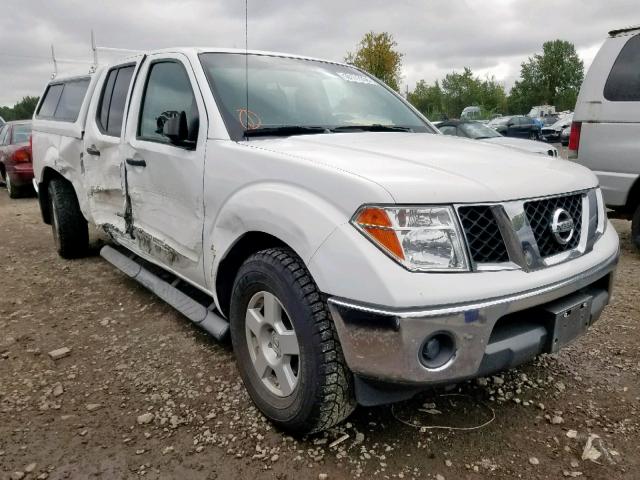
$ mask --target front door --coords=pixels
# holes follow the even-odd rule
[[[96,86],[97,92],[92,99],[88,112],[82,157],[82,170],[90,212],[94,222],[117,235],[125,233],[125,203],[122,155],[122,132],[130,93],[131,81],[141,58],[134,61],[113,67],[103,73]]]
[[[132,101],[132,107],[128,123],[124,150],[126,185],[132,220],[128,226],[131,248],[153,261],[160,263],[193,282],[204,285],[202,262],[202,235],[204,214],[203,199],[203,181],[207,125],[204,103],[187,57],[180,54],[156,54],[148,57],[138,76]],[[187,140],[177,144],[163,134],[163,125],[169,118],[186,117]]]

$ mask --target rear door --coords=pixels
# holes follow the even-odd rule
[[[202,234],[204,214],[203,199],[203,181],[207,127],[207,117],[203,99],[189,59],[185,55],[164,53],[149,56],[140,70],[134,89],[124,148],[125,168],[132,218],[130,247],[148,259],[162,264],[191,281],[204,286],[202,263]],[[163,124],[169,119],[183,114],[186,118],[188,141],[178,146],[163,134]]]
[[[98,225],[109,225],[121,233],[126,232],[124,175],[122,145],[122,135],[126,110],[131,89],[132,80],[142,58],[138,57],[131,61],[113,67],[103,73],[91,102],[88,113],[83,152],[84,177],[89,206],[94,222]]]

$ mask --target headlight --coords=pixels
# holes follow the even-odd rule
[[[462,241],[462,237],[452,208],[444,206],[389,207],[363,206],[356,213],[351,221],[354,226],[385,253],[409,270],[416,271],[469,271],[468,264]]]
[[[603,195],[600,187],[596,188],[597,210],[598,217],[597,226],[597,233],[604,234],[606,227],[608,223],[608,219],[604,202]]]

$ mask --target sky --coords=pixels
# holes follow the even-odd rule
[[[421,78],[430,83],[452,71],[461,71],[466,65],[480,76],[495,76],[508,90],[519,76],[520,64],[530,56],[541,51],[543,42],[559,38],[573,42],[587,68],[610,30],[640,23],[640,7],[637,0],[533,0],[452,0],[446,1],[388,0],[248,0],[248,43],[250,49],[278,51],[342,61],[346,53],[355,50],[360,39],[369,31],[392,33],[403,55],[403,91],[406,85],[411,90]],[[53,70],[50,58],[50,47],[54,45],[60,73],[86,73],[91,63],[90,33],[93,28],[99,46],[146,50],[176,46],[209,46],[244,48],[245,35],[244,24],[245,5],[243,0],[2,0],[3,13],[0,17],[0,105],[11,105],[26,95],[40,95]],[[112,59],[111,55],[101,54],[100,59],[104,64]]]

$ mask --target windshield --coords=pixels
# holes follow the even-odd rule
[[[31,133],[31,124],[16,124],[13,129],[13,139],[12,137],[13,144],[25,143],[29,141],[29,137]]]
[[[570,125],[572,121],[573,117],[573,114],[569,114],[563,117],[562,117],[555,122],[552,126],[552,128],[554,128],[558,129],[564,126],[565,125]]]
[[[464,132],[467,137],[474,139],[478,139],[498,137],[502,136],[501,134],[483,124],[474,122],[472,123],[463,123],[458,126]]]
[[[381,84],[354,68],[325,62],[263,55],[250,54],[247,60],[245,54],[223,53],[206,53],[199,56],[231,137],[235,140],[243,139],[247,130],[260,130],[269,134],[303,134],[312,132],[311,127],[321,127],[316,133],[337,129],[341,132],[358,131],[358,127],[373,127],[378,131],[398,129],[416,132],[432,132],[425,122],[406,105]],[[249,84],[247,105],[246,76]],[[245,58],[248,64],[248,71],[245,70]],[[295,129],[279,127],[304,127]]]

